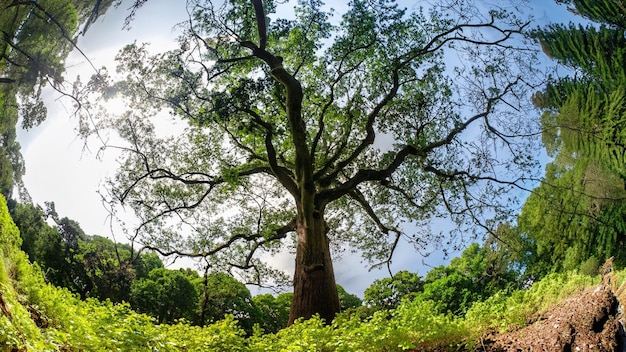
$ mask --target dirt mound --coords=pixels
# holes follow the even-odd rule
[[[476,351],[622,351],[622,345],[621,326],[619,321],[618,312],[619,303],[609,283],[605,282],[602,284],[585,290],[560,303],[540,317],[533,323],[524,328],[504,334],[498,334],[486,337],[482,345],[478,347]]]
[[[578,351],[609,351],[626,352],[626,333],[623,323],[625,318],[623,308],[626,303],[626,283],[622,283],[618,288],[618,278],[614,274],[612,269],[613,259],[612,257],[599,269],[602,276],[602,283],[596,286],[585,289],[532,318],[525,327],[505,333],[492,332],[483,336],[480,342],[475,344],[466,342],[461,345],[445,347],[441,346],[433,348],[418,348],[412,351],[446,352],[457,351],[507,352],[512,351],[546,352],[559,351],[565,352]],[[462,347],[472,345],[468,350]]]

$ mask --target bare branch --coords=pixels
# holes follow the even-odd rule
[[[288,233],[295,231],[295,220],[293,220],[288,223],[276,229],[272,235],[266,237],[259,233],[249,234],[243,234],[241,233],[232,235],[227,241],[217,245],[206,251],[200,252],[188,252],[176,249],[172,249],[166,250],[155,246],[145,245],[139,252],[146,250],[152,250],[166,257],[174,255],[181,257],[196,258],[204,258],[215,255],[231,247],[236,241],[241,241],[254,243],[254,250],[250,251],[244,264],[237,264],[231,263],[231,266],[243,269],[247,269],[251,267],[250,262],[256,250],[268,243],[279,240],[284,239]]]
[[[417,58],[437,51],[448,43],[457,41],[480,45],[499,45],[504,42],[509,40],[514,34],[521,34],[524,29],[530,25],[530,21],[522,24],[516,29],[504,29],[499,27],[494,24],[495,19],[492,15],[489,23],[463,24],[456,25],[436,35],[423,47],[412,51],[406,54],[402,58],[401,64],[406,65]],[[464,29],[478,29],[492,29],[502,34],[501,38],[491,41],[485,41],[475,40],[463,35],[449,36],[454,33],[463,33]]]

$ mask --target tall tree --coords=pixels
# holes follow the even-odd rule
[[[131,237],[162,254],[203,257],[213,266],[236,271],[249,282],[259,282],[265,274],[277,273],[260,259],[284,246],[295,245],[294,293],[289,321],[318,314],[329,322],[340,309],[331,256],[332,245],[360,250],[375,265],[389,265],[402,238],[420,248],[438,236],[426,230],[431,217],[450,216],[461,225],[485,225],[482,217],[500,205],[498,196],[516,185],[529,163],[527,139],[517,138],[529,132],[528,120],[518,118],[532,73],[518,71],[532,60],[533,50],[519,50],[525,43],[516,40],[528,24],[500,8],[482,14],[470,1],[453,1],[410,12],[391,1],[352,1],[339,23],[320,1],[303,1],[297,5],[292,19],[278,19],[273,14],[278,2],[233,0],[216,7],[211,1],[188,1],[190,18],[181,37],[179,49],[151,56],[146,45],[135,44],[125,47],[117,57],[122,80],[114,84],[105,70],[84,85],[77,81],[75,94],[83,99],[122,96],[130,110],[119,116],[100,114],[98,120],[83,114],[81,126],[112,127],[128,142],[119,174],[110,181],[112,203],[131,207],[142,221]],[[181,134],[166,136],[152,118],[164,110],[186,123]],[[445,67],[447,49],[463,62],[456,67]],[[507,151],[495,155],[502,144]]]
[[[571,70],[572,75],[553,79],[542,92],[535,94],[534,104],[545,111],[542,118],[544,144],[554,161],[547,166],[545,180],[528,199],[519,218],[520,228],[536,247],[536,257],[553,266],[553,270],[574,269],[590,258],[601,261],[614,255],[618,266],[626,265],[626,257],[622,254],[626,237],[623,212],[626,206],[626,96],[624,89],[626,75],[625,2],[621,0],[603,0],[581,1],[565,1],[572,6],[572,11],[594,21],[600,25],[572,25],[554,24],[536,31],[535,35],[546,54]]]
[[[616,262],[619,266],[626,264],[626,258],[623,253],[624,243],[626,236],[623,211],[626,205],[626,191],[623,186],[623,180],[614,172],[592,159],[579,157],[575,162],[563,163],[558,159],[547,166],[544,182],[534,190],[525,203],[518,219],[519,228],[535,246],[533,256],[534,266],[542,266],[543,274],[553,271],[576,269],[581,263],[593,256],[601,262],[612,256],[616,256]]]
[[[601,161],[626,179],[626,119],[626,95],[623,88],[626,77],[626,3],[622,0],[594,0],[592,1],[572,1],[574,12],[598,22],[599,26],[588,25],[584,26],[554,24],[535,31],[535,35],[547,55],[573,70],[575,75],[556,79],[549,83],[546,89],[535,96],[535,103],[539,107],[547,110],[544,119],[544,125],[552,139],[562,143],[565,149],[562,154],[577,152]],[[565,137],[558,138],[562,131]]]

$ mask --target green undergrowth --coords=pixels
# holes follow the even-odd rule
[[[9,216],[4,199],[0,199],[0,249],[2,256],[0,264],[0,350],[13,351],[383,351],[420,350],[437,347],[470,348],[487,331],[501,331],[521,326],[535,314],[582,288],[597,283],[598,279],[576,274],[554,274],[533,285],[529,290],[517,291],[509,295],[497,294],[485,301],[474,305],[463,318],[431,313],[436,310],[434,302],[421,300],[405,301],[394,311],[380,311],[364,321],[355,315],[344,313],[339,315],[332,324],[326,325],[318,318],[299,322],[274,334],[264,334],[259,328],[248,338],[232,317],[205,327],[192,326],[184,322],[170,325],[157,325],[152,318],[132,311],[128,305],[80,299],[69,291],[46,284],[40,269],[29,263],[24,253],[18,249],[20,240],[18,231]]]

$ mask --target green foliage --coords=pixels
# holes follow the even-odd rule
[[[603,22],[615,27],[626,29],[626,8],[624,5],[623,1],[613,0],[573,0],[574,10],[577,13],[595,22]]]
[[[254,321],[255,309],[249,289],[243,284],[231,276],[221,272],[213,272],[206,275],[203,279],[202,284],[197,286],[200,291],[200,311],[199,324],[203,325],[206,323],[223,319],[227,315],[233,315],[239,322],[242,328],[251,334]]]
[[[623,240],[626,235],[623,228],[623,210],[626,206],[626,192],[623,187],[623,181],[614,173],[601,166],[595,159],[583,158],[565,163],[558,160],[547,166],[545,180],[528,198],[518,219],[519,229],[533,245],[534,258],[528,269],[544,275],[553,270],[565,270],[577,268],[580,264],[592,256],[601,262],[610,257],[615,255],[617,265],[621,267],[626,261],[623,252]]]
[[[8,214],[6,207],[0,197],[0,234],[3,259],[0,266],[0,349],[27,351],[58,351],[73,350],[96,351],[266,351],[368,351],[377,352],[416,349],[457,349],[470,348],[480,341],[480,337],[488,330],[505,330],[523,325],[530,317],[571,294],[598,281],[588,276],[572,274],[551,274],[527,290],[519,290],[508,295],[501,293],[472,306],[464,317],[436,313],[436,303],[419,298],[404,301],[394,310],[377,312],[365,322],[354,316],[340,316],[329,325],[317,317],[304,321],[300,320],[291,326],[272,334],[262,334],[258,328],[249,338],[232,315],[225,315],[224,319],[203,327],[190,325],[183,321],[172,324],[156,324],[155,320],[146,315],[136,313],[126,304],[117,304],[90,299],[84,300],[66,290],[45,283],[38,267],[28,263],[26,256],[19,249],[19,235]],[[620,278],[626,274],[616,273]]]
[[[353,294],[348,293],[342,286],[338,285],[337,284],[337,288],[339,296],[341,311],[346,310],[352,308],[356,308],[362,306],[362,300],[357,296]]]
[[[422,290],[423,283],[419,275],[404,270],[396,273],[390,278],[377,279],[364,291],[364,304],[379,309],[392,309],[397,307],[403,298],[409,298]]]
[[[482,247],[475,242],[464,250],[460,257],[453,258],[448,266],[438,266],[429,271],[424,281],[416,274],[405,271],[401,271],[392,277],[376,280],[365,292],[365,304],[375,309],[392,309],[398,307],[401,301],[407,300],[411,301],[415,299],[434,302],[432,307],[437,313],[461,316],[476,302],[483,300],[499,291],[513,289],[518,287],[519,273],[512,267],[518,263],[518,258],[510,258],[510,248],[502,247],[500,242],[490,238]],[[504,238],[510,238],[507,226],[501,225],[497,232]],[[357,314],[367,313],[361,309]]]
[[[66,218],[59,218],[54,209],[53,204],[49,204],[46,212],[37,206],[15,203],[12,216],[22,231],[22,249],[27,252],[31,261],[38,263],[46,274],[46,279],[55,285],[65,287],[83,297],[91,297],[114,302],[129,302],[134,310],[153,316],[158,323],[174,323],[181,318],[200,326],[223,319],[232,314],[248,335],[252,334],[254,324],[258,324],[265,332],[276,332],[287,326],[292,293],[275,296],[268,295],[252,298],[247,287],[235,279],[223,273],[207,273],[207,278],[199,277],[197,272],[192,270],[171,270],[163,268],[163,264],[155,253],[134,253],[129,245],[115,243],[103,237],[85,235],[76,222]],[[341,289],[341,300],[344,309],[361,305],[361,300]],[[56,227],[48,225],[45,212],[56,221]]]
[[[24,167],[19,144],[16,140],[16,124],[18,120],[17,100],[15,96],[15,91],[10,87],[0,84],[0,178],[0,191],[5,197],[9,197],[12,192],[13,185],[20,182],[24,171]],[[0,75],[2,70],[0,68]]]
[[[600,274],[599,271],[601,263],[600,263],[596,257],[593,256],[588,259],[580,264],[579,271],[581,274],[591,276],[596,276]]]
[[[45,213],[40,207],[29,204],[15,203],[12,210],[12,217],[19,229],[22,239],[22,248],[28,256],[31,262],[37,263],[45,273],[47,281],[55,285],[67,288],[83,297],[93,297],[103,300],[109,299],[114,302],[130,301],[130,287],[133,280],[147,277],[149,270],[164,266],[156,253],[146,252],[139,254],[126,244],[119,244],[100,236],[87,236],[76,222],[67,218],[59,218],[52,203],[48,203],[48,208]],[[45,220],[50,217],[57,223],[51,227]]]
[[[545,28],[534,32],[546,54],[564,64],[583,72],[585,79],[603,79],[603,84],[610,85],[618,84],[626,78],[625,74],[626,70],[623,66],[626,40],[619,30],[602,25],[599,29],[590,25],[586,27],[579,25],[570,24],[566,26],[562,24],[553,24]]]
[[[0,196],[0,249],[2,252],[3,256],[9,256],[9,254],[15,252],[17,248],[21,247],[22,241],[18,228],[12,220],[7,208],[5,198]]]
[[[467,312],[465,316],[465,324],[472,337],[476,338],[489,329],[493,329],[497,331],[505,331],[525,326],[530,318],[535,317],[553,305],[573,294],[585,288],[598,283],[598,278],[593,278],[587,275],[568,273],[554,273],[546,276],[540,281],[536,282],[527,290],[518,290],[508,294],[498,293],[481,302],[475,303]]]
[[[16,126],[19,114],[23,127],[30,128],[42,122],[46,117],[46,109],[41,98],[42,88],[50,81],[56,86],[63,81],[64,59],[73,47],[72,43],[78,24],[89,18],[93,22],[114,0],[58,0],[18,1],[0,0],[0,191],[7,199],[12,196],[13,186],[17,186],[22,200],[28,199],[21,179],[25,169],[19,144],[16,140]],[[100,8],[91,11],[97,3]]]
[[[623,89],[626,79],[626,40],[624,36],[624,8],[619,1],[606,0],[570,1],[573,11],[598,23],[600,25],[552,25],[536,31],[535,35],[548,55],[574,70],[575,75],[552,79],[543,91],[535,95],[535,105],[545,110],[542,119],[544,144],[554,161],[546,167],[545,181],[529,196],[518,219],[519,229],[531,244],[534,258],[527,268],[539,277],[551,271],[578,270],[592,274],[599,263],[614,255],[617,268],[626,265],[624,215],[623,211],[626,207],[626,148],[626,94]]]
[[[86,240],[79,242],[77,250],[76,259],[84,268],[87,279],[93,287],[89,292],[89,297],[96,297],[101,300],[108,299],[115,302],[129,301],[131,284],[136,276],[136,267],[142,263],[142,257],[135,254],[128,245],[120,244],[115,243],[107,238],[95,235],[90,237]]]
[[[173,323],[180,319],[185,318],[191,321],[194,319],[194,313],[198,303],[198,293],[192,282],[193,278],[188,276],[183,270],[171,270],[163,268],[158,268],[150,271],[147,278],[142,279],[132,282],[130,297],[130,301],[132,305],[137,311],[149,314],[155,317],[159,323]]]
[[[1,3],[3,10],[1,30],[5,34],[0,41],[0,71],[18,83],[25,92],[34,92],[36,84],[43,84],[42,80],[47,77],[53,80],[62,81],[61,75],[64,70],[63,60],[73,47],[70,41],[77,26],[77,14],[71,2],[60,0],[47,0],[34,3],[17,3],[9,4],[6,0]],[[26,105],[34,104],[39,105],[41,100],[26,100]],[[26,119],[25,126],[32,127],[32,123],[41,122]]]
[[[25,169],[19,144],[16,140],[16,126],[18,115],[22,117],[23,126],[29,128],[38,124],[46,118],[46,109],[41,98],[42,87],[50,80],[54,82],[63,82],[62,74],[64,70],[64,59],[72,47],[70,40],[77,25],[77,16],[73,6],[70,2],[62,0],[48,0],[32,2],[14,2],[3,0],[0,4],[0,79],[0,153],[0,192],[7,197],[12,196],[13,186],[17,186],[20,196],[27,198],[21,179]]]
[[[508,294],[501,292],[482,302],[476,303],[461,317],[437,313],[437,302],[417,298],[413,300],[405,300],[394,310],[376,312],[368,321],[361,321],[357,316],[341,315],[329,327],[317,318],[306,321],[300,321],[276,334],[256,335],[249,339],[250,348],[255,351],[279,350],[292,351],[396,351],[410,349],[425,350],[434,348],[459,349],[470,347],[479,342],[482,335],[489,330],[504,330],[523,326],[529,318],[570,295],[598,281],[587,276],[571,274],[552,274],[534,285],[528,290],[518,290]]]
[[[481,293],[475,286],[471,278],[465,276],[458,272],[453,272],[426,284],[425,283],[423,293],[419,296],[426,300],[434,302],[433,308],[435,312],[443,313],[462,314],[476,301],[481,300]]]
[[[269,294],[263,294],[252,297],[252,299],[255,309],[255,315],[253,321],[264,333],[276,333],[280,330],[288,326],[289,312],[293,295],[292,293],[283,293],[276,296]]]

